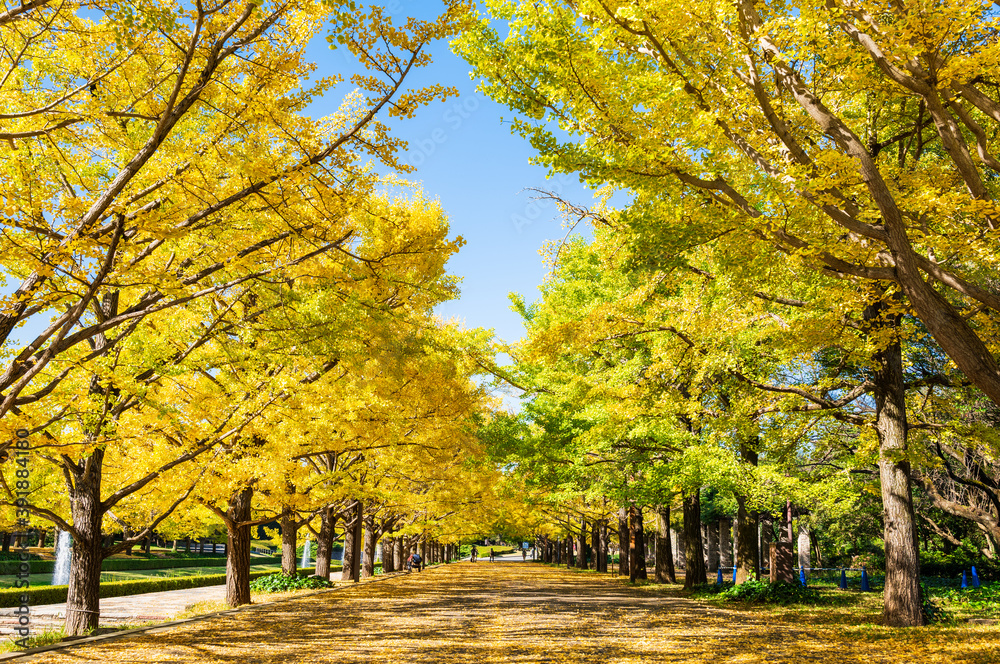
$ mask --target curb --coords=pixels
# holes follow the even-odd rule
[[[42,653],[69,650],[79,646],[136,635],[156,633],[162,631],[168,631],[172,628],[220,616],[232,615],[240,612],[258,609],[296,600],[303,599],[369,584],[388,580],[407,575],[407,572],[394,572],[389,574],[382,574],[348,585],[344,585],[257,604],[252,604],[178,620],[154,624],[133,629],[94,636],[78,638],[23,651],[0,654],[0,662],[27,661]],[[445,567],[447,563],[442,563],[423,569],[424,572]]]

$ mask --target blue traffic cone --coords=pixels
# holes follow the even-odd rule
[[[971,570],[972,582],[974,588],[980,588],[980,583],[977,571],[975,566],[972,566]]]
[[[960,588],[962,589],[966,589],[968,588],[967,579],[967,574],[965,570],[963,570],[962,579]]]
[[[732,580],[732,581],[734,584],[736,583],[737,569],[735,566],[733,569]]]
[[[716,585],[721,586],[723,583],[723,573],[721,568],[719,568],[717,574],[717,578]]]
[[[862,567],[861,586],[861,591],[864,592],[870,591],[869,581],[867,572],[866,567]]]
[[[803,587],[807,587],[807,582],[805,573],[803,568],[800,567],[800,585]]]
[[[841,577],[839,587],[841,589],[848,589],[848,584],[846,574],[846,570],[842,568],[841,572]]]

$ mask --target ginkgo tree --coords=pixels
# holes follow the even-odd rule
[[[903,383],[879,377],[887,338],[868,322],[869,294],[835,280],[823,286],[811,273],[771,269],[764,279],[759,273],[750,278],[719,272],[728,256],[717,247],[706,247],[683,258],[628,254],[629,234],[613,216],[591,215],[597,224],[592,248],[579,241],[562,242],[554,275],[538,304],[520,307],[526,318],[529,337],[513,354],[521,366],[520,383],[536,390],[526,414],[538,423],[578,420],[588,424],[565,429],[535,462],[544,474],[562,473],[578,464],[584,475],[628,476],[630,481],[604,481],[604,491],[622,501],[669,505],[671,495],[683,495],[684,525],[700,523],[699,488],[708,484],[735,497],[739,510],[737,581],[744,580],[757,569],[755,511],[771,511],[776,507],[765,486],[786,500],[815,501],[814,488],[779,479],[782,474],[796,473],[795,462],[807,463],[795,444],[818,417],[830,417],[864,427],[868,436],[906,418],[879,407],[866,414],[865,395],[883,390],[904,390]],[[887,579],[887,615],[894,611],[894,597],[905,611],[920,603],[916,546],[907,549],[905,532],[915,533],[906,456],[890,455],[882,444],[882,459],[902,471],[904,495],[883,478],[887,547],[896,545],[896,561],[903,561]],[[689,565],[686,583],[701,576],[700,529],[684,527],[684,542]],[[863,467],[871,458],[860,454],[850,467]],[[818,481],[842,487],[836,476]],[[519,454],[537,455],[528,445]],[[839,360],[823,365],[823,356]],[[773,293],[795,293],[794,299]]]
[[[456,28],[451,12],[436,22],[415,22],[402,30],[380,15],[331,24],[343,40],[385,39],[385,44],[362,53],[362,64],[376,72],[370,76],[354,75],[355,87],[335,114],[315,121],[301,113],[310,101],[341,80],[335,75],[304,85],[315,68],[304,57],[307,42],[330,22],[351,12],[350,8],[308,3],[108,6],[95,16],[59,13],[27,47],[26,61],[50,62],[74,81],[90,79],[72,68],[91,65],[59,41],[65,33],[84,33],[95,51],[115,51],[120,61],[84,92],[49,102],[74,123],[4,143],[6,238],[0,250],[6,277],[22,283],[4,299],[0,333],[8,357],[0,381],[4,395],[0,414],[44,398],[69,368],[42,382],[37,376],[59,355],[104,335],[104,343],[87,357],[106,356],[144,318],[281,270],[344,245],[354,230],[328,221],[347,217],[376,187],[377,178],[366,161],[373,158],[394,169],[399,144],[379,118],[412,114],[419,105],[451,92],[437,85],[409,90],[405,84],[410,71],[429,63],[424,44]],[[4,106],[13,113],[38,101],[25,90],[57,82],[36,80],[35,69],[11,64],[14,76]],[[116,43],[119,17],[137,13],[136,32]],[[10,336],[16,328],[26,331],[23,339]]]
[[[374,193],[381,181],[365,161],[374,158],[393,168],[399,144],[379,118],[412,114],[416,107],[450,92],[440,86],[406,89],[408,72],[430,63],[423,46],[455,28],[454,14],[397,28],[378,12],[359,22],[348,7],[306,4],[109,5],[96,12],[72,5],[37,23],[30,7],[13,19],[41,31],[25,43],[26,60],[9,63],[16,75],[5,81],[6,107],[27,123],[40,103],[74,122],[10,139],[5,145],[5,233],[0,251],[7,276],[22,282],[4,301],[0,323],[6,360],[0,408],[4,430],[27,427],[36,441],[35,457],[54,466],[55,475],[39,473],[50,489],[63,480],[67,493],[38,495],[28,509],[74,535],[74,573],[71,578],[66,632],[76,634],[96,624],[100,560],[146,535],[186,498],[208,467],[197,459],[223,443],[241,446],[253,432],[244,429],[300,382],[336,363],[330,356],[310,368],[274,377],[252,353],[230,362],[226,342],[276,304],[254,289],[317,278],[360,297],[394,256],[417,263],[397,277],[429,302],[452,289],[422,289],[418,271],[426,266],[435,282],[455,244],[442,239],[438,212],[398,219],[430,219],[429,226],[395,220]],[[334,76],[303,87],[313,68],[303,57],[308,41],[330,24],[344,40],[385,40],[358,55],[376,74],[355,77],[356,86],[336,114],[314,121],[301,113],[308,103],[340,80]],[[103,546],[102,518],[140,496],[149,496],[158,482],[161,496],[169,496],[124,543]],[[93,63],[65,43],[65,34],[85,35],[94,50],[113,52],[118,59],[94,80]],[[91,81],[85,90],[56,94],[64,80]],[[23,64],[30,61],[52,63],[52,76]],[[122,35],[117,26],[126,13],[135,31]],[[401,284],[380,284],[389,302]]]
[[[523,114],[511,126],[532,141],[542,162],[559,171],[579,171],[586,180],[629,188],[643,201],[662,202],[643,223],[647,231],[671,229],[657,240],[675,249],[698,238],[728,235],[728,242],[755,243],[775,261],[783,253],[801,256],[815,269],[856,282],[893,282],[945,352],[982,391],[1000,403],[1000,372],[995,357],[995,315],[1000,304],[990,284],[996,269],[996,130],[1000,109],[995,93],[998,18],[990,1],[941,0],[916,6],[879,2],[762,2],[746,0],[723,6],[701,1],[569,2],[520,3],[501,0],[485,3],[491,17],[506,20],[507,38],[501,38],[486,17],[458,43],[490,94]],[[700,210],[673,214],[668,207],[685,195],[705,203]]]
[[[723,6],[700,2],[498,2],[487,3],[490,14],[457,43],[491,96],[520,112],[511,128],[531,140],[541,162],[560,172],[579,172],[583,180],[633,191],[635,203],[624,221],[652,254],[678,255],[709,241],[746,261],[726,264],[724,269],[751,269],[763,274],[789,260],[849,283],[859,292],[882,291],[886,298],[871,297],[871,338],[882,340],[874,358],[885,384],[898,383],[899,352],[890,339],[899,316],[911,311],[969,380],[996,402],[1000,401],[1000,373],[995,356],[997,298],[991,285],[996,268],[996,124],[999,119],[992,65],[997,56],[997,18],[991,2],[936,1],[919,7],[879,2],[740,2]],[[884,499],[891,519],[905,525],[909,490],[904,454],[903,396],[896,388],[876,393],[879,412],[892,416],[882,421]],[[886,617],[891,624],[918,624],[921,620],[914,583]],[[903,567],[914,555],[913,528],[904,526],[891,549]],[[507,35],[501,38],[492,19],[504,19]]]

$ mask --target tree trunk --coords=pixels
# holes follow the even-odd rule
[[[356,507],[356,518],[353,528],[354,536],[352,544],[352,552],[351,577],[354,581],[360,580],[361,560],[362,555],[364,515],[363,502],[358,499]]]
[[[629,563],[629,548],[630,537],[628,519],[628,511],[626,507],[621,507],[618,513],[619,558],[618,569],[619,576],[628,576],[630,568]]]
[[[685,553],[686,568],[684,589],[691,589],[700,584],[707,583],[704,552],[701,534],[700,493],[699,489],[682,491],[683,502]]]
[[[103,450],[97,448],[83,464],[83,468],[73,471],[73,484],[69,493],[75,536],[72,544],[71,563],[64,628],[67,636],[79,636],[98,627],[101,565],[104,553],[102,547],[101,526],[103,514],[101,507],[101,489]]]
[[[670,505],[659,505],[656,510],[657,518],[657,525],[655,553],[655,580],[659,583],[676,583],[676,576],[674,567],[670,533]]]
[[[786,500],[786,504],[783,513],[782,531],[779,538],[781,541],[794,542],[793,509],[790,500]]]
[[[590,548],[593,559],[591,562],[591,566],[595,572],[601,572],[601,537],[599,532],[600,528],[595,520],[590,527]]]
[[[280,523],[282,552],[281,573],[290,577],[297,575],[297,533],[298,527],[294,513],[287,509],[282,512]]]
[[[809,534],[812,550],[816,557],[816,567],[820,568],[824,567],[824,561],[820,547],[814,531],[810,529]]]
[[[250,562],[251,526],[243,525],[250,520],[253,489],[248,487],[232,495],[229,502],[226,522],[227,530],[226,603],[232,607],[250,604]]]
[[[399,537],[395,539],[393,549],[393,565],[395,570],[402,571],[405,566],[404,543],[404,537]]]
[[[760,520],[759,551],[760,559],[759,564],[761,568],[767,567],[770,571],[769,556],[770,558],[770,544],[773,539],[773,517],[770,515],[761,515]]]
[[[345,527],[344,538],[343,561],[341,580],[348,581],[359,581],[360,560],[363,519],[363,505],[359,499],[350,510],[352,514]]]
[[[746,509],[746,497],[738,494],[736,496],[738,506],[736,542],[736,584],[742,584],[749,580],[761,578],[758,564],[759,557],[757,532],[758,526],[757,518]],[[755,467],[758,462],[758,454],[748,445],[741,445],[741,457],[743,462]]]
[[[707,571],[713,573],[717,572],[719,568],[719,538],[720,524],[716,521],[707,525],[705,529],[707,532],[707,550],[706,554],[707,566]]]
[[[391,573],[395,571],[394,558],[395,538],[386,538],[383,540],[382,551],[382,572],[385,574]]]
[[[599,571],[603,573],[608,573],[608,567],[609,540],[608,536],[607,519],[602,518],[598,526],[598,539],[600,552],[599,559]]]
[[[641,508],[633,504],[628,508],[629,520],[629,575],[630,581],[643,580],[647,579],[647,573],[645,555],[645,535]]]
[[[191,549],[191,540],[190,536],[186,536],[184,542],[185,540],[185,552],[190,555]]]
[[[364,524],[363,543],[363,557],[360,572],[360,578],[368,578],[374,576],[375,562],[375,552],[377,541],[377,535],[373,517],[369,516],[363,520]]]
[[[587,542],[587,524],[586,519],[581,519],[580,528],[580,534],[578,540],[578,546],[577,567],[582,570],[588,569]]]
[[[733,523],[732,519],[728,518],[722,518],[719,523],[719,566],[728,570],[734,566],[732,541]]]
[[[330,575],[333,546],[335,539],[335,530],[337,515],[333,508],[327,507],[320,512],[320,528],[317,539],[316,558],[316,575],[329,580]]]
[[[924,624],[919,581],[919,555],[910,479],[910,465],[907,455],[907,424],[901,348],[897,341],[875,354],[875,381],[876,427],[880,445],[879,469],[884,515],[884,538],[886,561],[883,620],[887,626],[919,626]],[[865,310],[865,320],[878,321],[884,312],[881,300]],[[897,326],[898,319],[889,324]]]

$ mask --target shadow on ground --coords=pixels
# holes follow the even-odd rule
[[[852,635],[805,618],[796,624],[748,611],[730,611],[679,597],[635,589],[609,577],[516,563],[479,564],[459,563],[417,574],[216,617],[155,633],[135,636],[38,655],[30,660],[47,664],[196,662],[226,664],[378,662],[490,663],[547,662],[683,662],[687,663],[902,662],[1000,662],[996,628],[971,628],[960,630],[875,630],[869,635]]]

